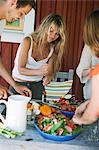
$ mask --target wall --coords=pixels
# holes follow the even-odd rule
[[[83,30],[83,26],[85,18],[90,12],[97,8],[99,8],[99,1],[97,0],[41,0],[37,0],[36,20],[36,27],[39,25],[42,18],[52,12],[62,15],[65,21],[67,27],[68,35],[68,41],[67,48],[65,48],[65,50],[63,58],[62,66],[61,70],[64,71],[68,71],[69,68],[77,69],[76,68],[79,62],[82,50],[82,49],[84,45],[82,37]],[[3,61],[8,70],[11,71],[13,67],[13,63],[15,56],[17,50],[18,44],[6,43],[2,43],[1,53]],[[82,99],[82,86],[79,81],[78,77],[75,74],[74,79],[73,91],[79,99]],[[0,80],[0,84],[2,81],[2,83],[7,85],[1,78]],[[6,58],[6,62],[5,60]]]

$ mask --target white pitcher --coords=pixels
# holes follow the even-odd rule
[[[32,98],[20,95],[13,95],[8,97],[8,101],[2,100],[0,100],[0,103],[4,103],[5,104],[7,109],[6,112],[6,119],[4,119],[4,118],[0,113],[0,118],[4,124],[5,126],[6,127],[7,127],[15,131],[20,132],[24,132],[26,128],[26,124],[27,112],[27,104],[30,100]]]

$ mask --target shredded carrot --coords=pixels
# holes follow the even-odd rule
[[[45,116],[47,116],[51,114],[52,112],[51,107],[47,105],[43,105],[41,106],[40,107],[40,112]]]

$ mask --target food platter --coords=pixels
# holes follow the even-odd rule
[[[34,125],[38,132],[41,136],[48,140],[58,141],[62,141],[60,142],[64,141],[68,141],[73,139],[77,137],[80,133],[72,135],[61,136],[51,135],[44,132],[39,128],[36,122],[35,121]]]
[[[41,110],[41,114],[38,116],[34,123],[34,125],[40,135],[49,140],[60,141],[66,141],[71,140],[78,136],[79,135],[81,131],[81,127],[79,125],[75,125],[73,121],[71,115],[69,118],[69,116],[65,114],[65,115],[60,112],[60,111],[56,109],[50,108],[52,109],[52,113],[48,113],[50,112],[47,107],[51,108],[50,107],[49,106],[43,105]],[[47,108],[45,113],[45,107]]]
[[[66,141],[71,140],[78,136],[80,134],[81,130],[80,126],[75,124],[74,123],[72,119],[73,116],[75,112],[76,107],[75,107],[69,103],[70,102],[64,99],[62,97],[59,102],[54,104],[56,104],[56,107],[53,107],[53,105],[43,104],[43,103],[38,106],[39,111],[40,113],[36,115],[34,123],[34,125],[40,135],[44,137],[45,139],[57,141]],[[33,113],[35,112],[34,105],[33,107]],[[30,103],[28,106],[29,110],[30,108]],[[61,107],[64,105],[66,107]],[[71,111],[66,111],[69,110]],[[36,108],[37,110],[37,107]],[[62,108],[64,109],[61,109]]]

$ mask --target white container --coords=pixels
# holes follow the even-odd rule
[[[8,97],[8,101],[2,100],[0,100],[0,103],[4,103],[5,104],[7,109],[6,114],[6,119],[4,119],[4,118],[0,113],[0,118],[4,124],[5,126],[6,127],[7,127],[15,131],[20,132],[24,132],[26,129],[26,125],[27,109],[27,104],[30,100],[32,98],[20,95],[13,95]]]

